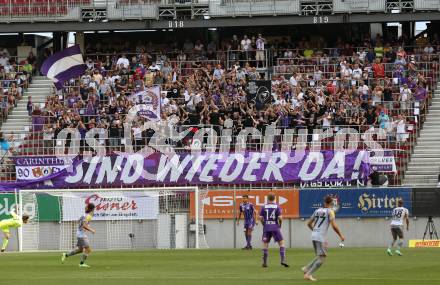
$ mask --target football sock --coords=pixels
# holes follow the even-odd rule
[[[83,253],[81,257],[80,264],[84,264],[88,256],[88,254],[84,253]]]
[[[396,242],[396,240],[393,240],[390,244],[388,248],[391,249],[393,248]]]
[[[324,262],[325,258],[323,257],[318,257],[318,258],[313,264],[310,269],[309,268],[308,274],[312,274],[313,273],[321,267],[321,266]]]
[[[69,253],[66,253],[66,257],[72,256],[82,252],[82,250],[76,249],[77,250],[73,250]]]
[[[311,267],[312,267],[316,260],[317,262],[318,258],[319,257],[315,257],[309,264],[305,266],[305,268],[308,272],[309,271]]]
[[[7,238],[3,239],[2,250],[5,250],[8,244],[9,240],[10,239],[5,239]]]
[[[250,245],[250,236],[245,233],[246,245],[248,248]]]
[[[268,253],[268,249],[264,249],[262,250],[263,252],[263,264],[267,264]]]
[[[282,263],[286,262],[285,261],[285,247],[280,247],[279,251],[280,253],[281,264]]]
[[[403,240],[399,240],[397,248],[397,250],[400,250],[403,245]]]

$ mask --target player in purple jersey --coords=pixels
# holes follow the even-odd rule
[[[275,203],[275,196],[272,192],[267,195],[268,203],[263,206],[260,211],[260,219],[262,223],[263,227],[263,235],[262,239],[263,243],[263,267],[267,267],[268,249],[269,244],[272,237],[279,244],[279,248],[281,261],[281,265],[285,267],[289,267],[285,260],[285,250],[283,237],[281,232],[282,218],[282,211],[279,205]]]
[[[259,223],[256,220],[256,213],[255,208],[253,204],[249,202],[249,196],[246,194],[242,196],[243,200],[239,207],[239,215],[237,221],[237,225],[239,225],[242,214],[244,217],[244,230],[246,242],[246,246],[242,249],[251,250],[252,248],[251,242],[252,238],[252,232],[254,228],[254,226]]]

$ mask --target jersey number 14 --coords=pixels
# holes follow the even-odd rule
[[[275,215],[275,211],[271,211],[270,215],[269,212],[269,210],[267,209],[265,209],[266,215],[266,220],[275,220],[276,216]]]

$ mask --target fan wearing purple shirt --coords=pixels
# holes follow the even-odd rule
[[[254,228],[255,224],[259,224],[256,221],[256,213],[255,206],[251,203],[249,201],[249,196],[246,194],[242,196],[243,202],[240,204],[239,209],[239,215],[237,220],[237,224],[238,226],[240,221],[242,214],[244,218],[244,230],[246,242],[246,246],[242,249],[249,250],[253,249],[252,248],[251,242],[252,238],[252,232]]]
[[[281,266],[288,267],[290,266],[286,263],[284,242],[283,237],[281,232],[282,218],[282,211],[280,206],[275,203],[275,194],[269,193],[267,197],[268,203],[263,206],[260,211],[260,219],[262,223],[263,227],[263,235],[262,239],[263,243],[263,267],[267,267],[268,251],[268,247],[270,242],[273,236],[275,242],[279,243],[279,249],[281,262]]]

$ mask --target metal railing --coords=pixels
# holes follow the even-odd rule
[[[333,13],[363,13],[376,12],[388,13],[395,10],[404,11],[435,11],[440,9],[440,4],[435,0],[358,0],[354,1],[332,0],[246,0],[121,0],[117,1],[105,0],[100,1],[82,0],[0,0],[0,22],[40,22],[49,21],[116,20],[135,19],[139,20],[167,18],[171,15],[173,19],[178,18],[176,8],[190,8],[192,17],[206,17],[265,16],[288,15],[329,15]],[[162,13],[161,9],[169,10],[170,15]],[[168,9],[169,6],[176,9]]]
[[[4,0],[0,2],[0,21],[5,22],[19,22],[42,21],[60,21],[64,20],[69,21],[76,20],[80,21],[80,6],[87,5],[93,2],[89,0],[76,0],[62,1],[40,0],[35,1],[27,0],[18,0],[14,1],[10,0],[4,1]]]
[[[333,13],[355,13],[378,12],[385,12],[385,4],[386,0],[357,0],[353,1],[335,0],[333,2]]]
[[[295,14],[298,15],[300,10],[300,0],[250,0],[246,1],[234,0],[211,0],[209,3],[209,15],[213,17],[248,16],[253,16],[268,15],[272,16],[279,15],[291,15]]]
[[[428,10],[440,11],[440,1],[434,0],[414,0],[414,9],[417,10],[427,11]]]
[[[290,78],[290,76],[299,74],[301,81],[334,81],[353,80],[356,86],[365,81],[371,82],[378,79],[386,78],[393,81],[393,85],[402,86],[401,80],[397,78],[405,78],[409,76],[416,78],[421,75],[432,90],[435,86],[436,82],[440,74],[440,63],[427,62],[425,63],[419,63],[415,65],[415,69],[411,69],[405,68],[401,70],[396,68],[396,64],[383,64],[384,68],[384,76],[378,77],[376,78],[372,67],[371,65],[367,71],[365,68],[361,69],[360,73],[355,76],[349,73],[344,73],[339,64],[323,64],[319,66],[313,65],[290,65],[274,66],[273,76],[282,76],[286,78]],[[315,77],[319,75],[319,79]]]
[[[115,3],[115,1],[105,0],[101,1],[83,0],[38,0],[34,1],[30,0],[2,0],[0,3],[0,22],[36,22],[59,21],[105,20],[110,19],[120,20],[129,19],[157,19],[158,15],[158,3],[153,2],[149,3],[127,3],[130,5],[121,5]]]
[[[97,53],[99,52],[85,54],[83,58],[88,59],[102,63],[106,63],[108,60],[113,66],[113,62],[116,62],[119,57],[123,54],[129,59],[133,57],[140,58],[145,57],[148,63],[154,61],[159,64],[163,64],[165,62],[191,62],[198,63],[215,62],[219,61],[224,67],[225,63],[226,65],[227,51],[196,51],[192,50],[190,51],[172,50],[165,46],[164,45],[163,49],[157,50],[157,49],[145,51],[141,51],[137,53],[113,52],[115,53]]]
[[[225,17],[233,15],[236,16],[249,16],[268,15],[275,14],[273,10],[278,10],[276,6],[285,11],[277,14],[321,15],[329,15],[335,13],[388,13],[394,10],[409,12],[416,11],[431,11],[440,10],[440,3],[436,0],[323,0],[319,1],[313,0],[293,0],[289,1],[288,6],[282,3],[286,1],[272,0],[210,0],[210,12],[211,16]],[[266,3],[264,8],[258,8],[252,7],[259,3]]]
[[[390,12],[394,10],[397,10],[403,12],[410,12],[414,11],[414,0],[386,0],[385,7],[386,5],[386,12]]]
[[[357,52],[353,55],[346,55],[330,56],[324,52],[319,52],[318,56],[316,54],[310,57],[304,57],[304,49],[283,49],[275,51],[278,55],[280,52],[283,56],[277,56],[275,61],[275,65],[287,64],[296,65],[304,65],[338,64],[346,60],[349,63],[360,63],[365,62],[364,58],[361,58],[360,54]],[[426,54],[428,53],[421,53],[411,54],[405,55],[404,61],[406,65],[414,60],[417,63],[429,62],[433,60],[439,61],[440,57],[440,53],[436,52],[437,53]],[[393,62],[383,62],[389,64],[395,63]],[[285,55],[291,55],[290,57],[286,57]],[[366,53],[362,56],[365,57]],[[330,52],[333,49],[329,49]]]
[[[267,69],[270,65],[269,66],[268,49],[261,50],[253,49],[247,50],[227,50],[227,68],[229,69],[236,65],[244,67],[248,64],[253,67],[261,69]]]

